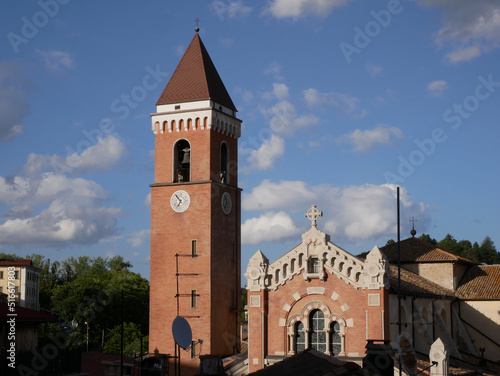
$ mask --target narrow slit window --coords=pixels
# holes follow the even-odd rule
[[[196,257],[198,256],[197,249],[197,240],[192,240],[191,245],[191,255],[192,257]]]
[[[197,299],[198,293],[197,295],[197,290],[191,290],[191,308],[197,308]]]

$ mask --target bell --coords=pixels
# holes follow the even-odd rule
[[[184,149],[183,153],[183,158],[181,162],[183,164],[189,164],[190,162],[190,150],[188,149]]]

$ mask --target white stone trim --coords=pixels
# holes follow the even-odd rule
[[[249,302],[249,306],[252,308],[260,308],[261,306],[261,297],[259,296],[250,296]]]
[[[291,306],[290,305],[286,303],[283,307],[283,309],[284,311],[289,312],[291,310]]]
[[[345,320],[347,328],[348,327],[354,327],[353,318],[348,318],[350,319]]]
[[[344,303],[341,307],[342,311],[344,311],[344,312],[348,310],[349,308],[348,304],[346,303]]]
[[[295,301],[297,301],[301,299],[301,296],[299,292],[297,292],[293,294],[293,299],[294,297]]]
[[[368,294],[368,306],[380,306],[381,304],[381,298],[380,294]]]
[[[324,295],[325,291],[325,288],[323,287],[308,287],[307,290],[307,294],[310,295]]]
[[[333,301],[337,301],[338,297],[339,299],[339,294],[335,292],[333,292],[331,296],[331,298]]]
[[[286,325],[286,319],[282,318],[280,318],[279,321],[279,326],[281,327],[285,327]]]

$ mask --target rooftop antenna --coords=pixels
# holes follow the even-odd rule
[[[416,230],[414,228],[414,223],[417,221],[412,215],[412,219],[410,219],[410,222],[412,222],[412,231],[411,229],[410,233],[412,236],[413,239],[416,234]]]
[[[200,29],[199,28],[199,22],[201,21],[197,16],[194,21],[196,23],[195,32],[197,32],[198,33]]]

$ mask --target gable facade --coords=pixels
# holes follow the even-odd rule
[[[373,248],[364,261],[360,260],[330,241],[330,237],[316,228],[316,220],[321,214],[314,205],[307,214],[312,223],[310,230],[302,235],[302,242],[296,247],[271,264],[260,250],[251,258],[246,271],[249,327],[248,342],[249,351],[248,360],[250,373],[262,368],[274,357],[292,355],[307,349],[314,349],[328,355],[357,356],[364,356],[367,339],[385,340],[389,338],[389,265],[385,257],[377,247]]]

